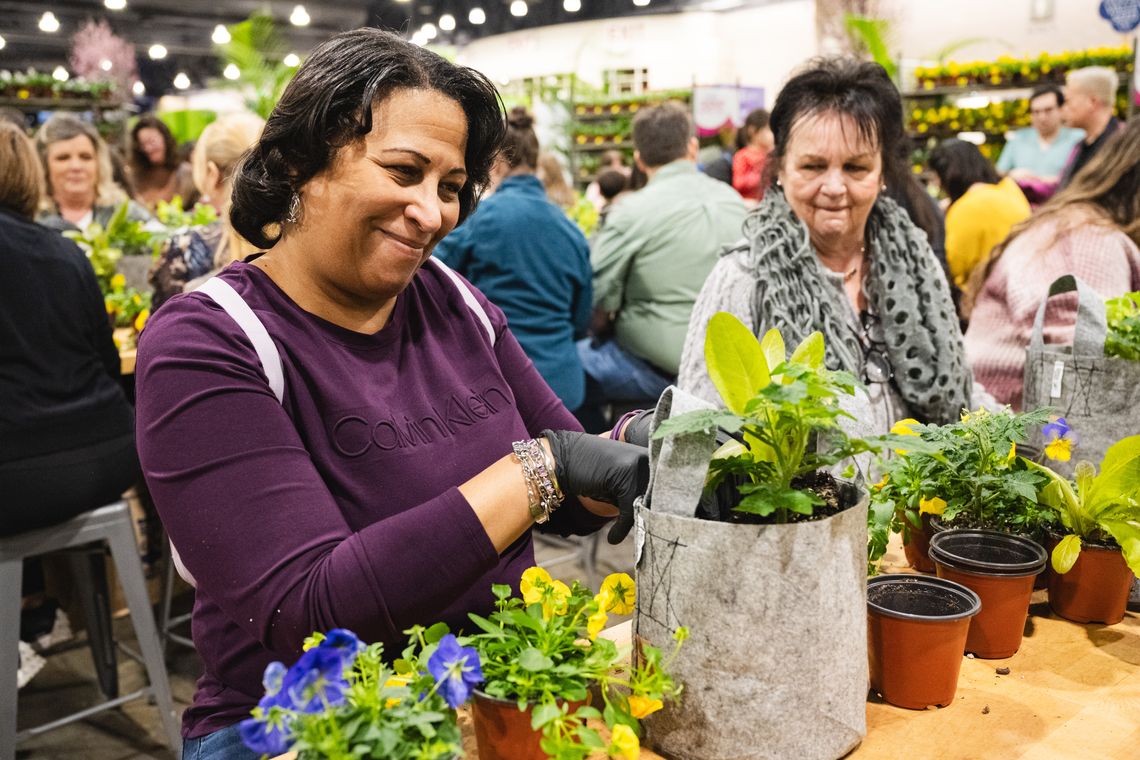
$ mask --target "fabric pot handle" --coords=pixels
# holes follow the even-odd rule
[[[1029,345],[1029,350],[1042,350],[1044,345],[1043,335],[1045,311],[1050,297],[1074,291],[1078,292],[1078,307],[1073,344],[1073,356],[1086,356],[1103,357],[1107,330],[1107,325],[1104,300],[1088,285],[1073,275],[1069,274],[1057,278],[1050,287],[1047,295],[1038,308]]]
[[[646,497],[641,506],[660,512],[686,517],[693,517],[703,489],[712,454],[715,450],[715,432],[689,434],[661,439],[650,438],[650,479]],[[658,401],[651,428],[654,433],[664,420],[694,410],[716,408],[707,402],[674,386],[668,386]]]

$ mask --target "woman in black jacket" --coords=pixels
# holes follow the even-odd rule
[[[74,243],[32,221],[44,187],[41,165],[32,142],[15,126],[0,123],[0,218],[0,537],[56,524],[116,500],[140,475],[134,440],[132,409],[119,385],[120,361],[92,265]],[[42,578],[34,564],[26,567],[22,634],[34,640],[38,632],[28,621],[46,616],[27,604],[42,588]],[[49,631],[57,614],[49,607],[46,624]]]

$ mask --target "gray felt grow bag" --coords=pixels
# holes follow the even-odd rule
[[[651,484],[637,521],[637,636],[667,652],[676,627],[687,626],[691,634],[674,664],[673,673],[685,687],[680,701],[645,719],[648,746],[678,760],[835,760],[857,746],[866,732],[865,705],[868,686],[866,615],[867,498],[834,517],[807,523],[762,526],[714,522],[692,518],[715,446],[712,436],[697,435],[651,443]],[[670,387],[659,402],[656,422],[709,404]]]

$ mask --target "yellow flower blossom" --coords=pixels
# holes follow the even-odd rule
[[[910,418],[906,418],[897,422],[890,428],[889,432],[893,434],[905,436],[918,436],[918,433],[914,430],[912,426],[921,424],[916,419]],[[899,448],[894,450],[898,454],[902,455],[907,453],[906,449]]]
[[[384,684],[384,688],[396,688],[406,686],[410,683],[410,677],[397,675],[388,678]],[[385,708],[391,708],[399,704],[401,700],[398,698],[390,698],[385,701]]]
[[[549,619],[556,615],[564,613],[567,609],[570,590],[563,581],[553,580],[549,586],[542,593],[542,605],[544,618]]]
[[[125,288],[126,282],[125,277],[122,273],[117,273],[110,279],[110,286],[113,292],[120,292]]]
[[[149,309],[144,309],[139,312],[134,321],[133,325],[137,333],[142,331],[149,316]]]
[[[663,704],[662,700],[634,694],[630,696],[629,701],[630,712],[633,717],[640,720],[657,711],[663,708]]]
[[[632,578],[627,573],[613,573],[606,577],[602,585],[602,593],[608,594],[610,598],[610,605],[608,610],[620,615],[632,613],[636,599],[636,587]]]
[[[872,486],[873,490],[878,491],[885,487],[889,481],[889,475],[885,474],[884,475],[881,480]]]
[[[520,591],[526,605],[542,602],[543,590],[552,583],[552,578],[546,570],[539,567],[533,567],[523,572],[520,582]]]
[[[925,498],[920,498],[920,514],[930,514],[938,516],[943,513],[947,506],[947,502],[939,497],[933,497],[929,499]]]
[[[619,757],[625,760],[638,760],[640,753],[639,739],[629,726],[619,723],[614,726],[611,737],[611,744],[607,753],[611,757]]]
[[[1053,460],[1065,462],[1071,460],[1071,454],[1072,442],[1068,438],[1058,437],[1046,445],[1045,450],[1046,456]]]
[[[587,622],[587,630],[590,641],[596,640],[598,634],[603,630],[608,620],[608,616],[603,608],[599,608],[599,610],[588,617]]]
[[[1013,463],[1016,459],[1017,456],[1016,443],[1011,441],[1010,449],[1007,458],[1008,463]]]

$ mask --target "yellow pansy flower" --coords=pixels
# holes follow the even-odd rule
[[[1071,460],[1071,453],[1072,443],[1068,438],[1058,437],[1046,445],[1045,450],[1046,455],[1051,459],[1064,462]]]
[[[610,601],[609,611],[619,614],[631,614],[634,608],[636,599],[636,587],[632,578],[627,573],[614,573],[607,576],[602,585],[602,593],[609,595]]]
[[[113,292],[118,292],[124,290],[126,283],[125,277],[122,273],[117,273],[110,279],[110,286]]]
[[[629,701],[630,712],[633,717],[640,720],[657,711],[663,708],[663,704],[662,700],[634,694],[630,696]]]
[[[410,682],[410,677],[406,676],[395,675],[388,678],[384,684],[384,688],[391,688],[407,686]],[[385,701],[385,708],[391,708],[402,701],[398,698],[390,698]]]
[[[939,497],[933,497],[929,499],[925,498],[920,498],[920,514],[925,514],[927,513],[939,516],[943,513],[947,506],[947,502]]]
[[[549,619],[555,615],[564,613],[568,606],[568,600],[571,592],[563,581],[553,580],[550,585],[545,588],[542,594],[542,602],[544,618]]]
[[[603,607],[598,610],[587,618],[587,630],[590,641],[596,640],[598,634],[603,630],[607,622],[608,617]]]
[[[1007,461],[1011,463],[1014,462],[1017,456],[1016,446],[1016,442],[1011,441],[1010,449],[1007,457]]]
[[[523,572],[520,582],[520,591],[526,604],[528,605],[541,602],[544,589],[552,583],[552,578],[545,569],[538,567],[533,567]]]
[[[639,739],[629,726],[619,723],[613,727],[611,738],[611,745],[608,751],[609,757],[619,757],[625,760],[638,760],[640,753]]]
[[[139,312],[134,321],[133,325],[137,333],[142,331],[149,316],[149,309],[144,309]]]
[[[921,424],[916,419],[910,418],[906,418],[897,422],[890,428],[889,432],[893,434],[905,436],[919,436],[912,426]],[[894,451],[900,455],[908,453],[906,449],[899,448]]]
[[[873,490],[878,491],[882,489],[889,481],[889,475],[885,474],[884,475],[881,480],[872,486]]]

